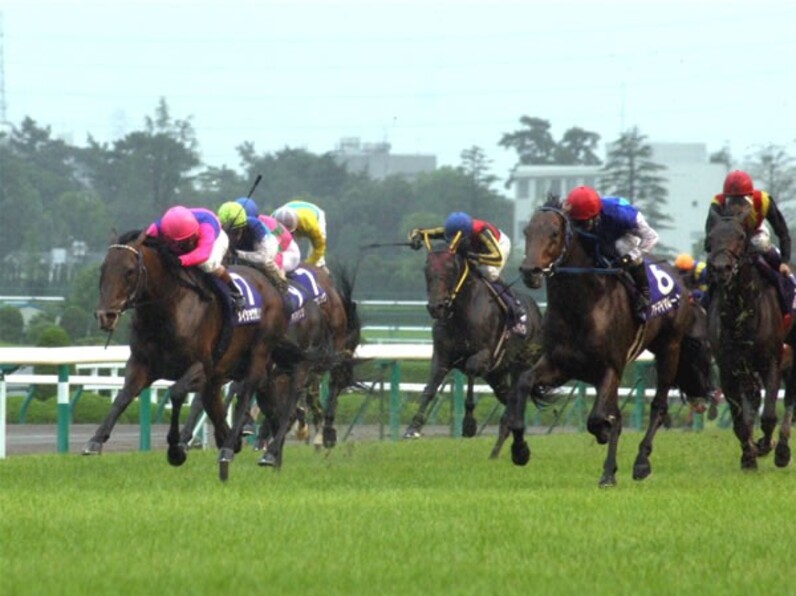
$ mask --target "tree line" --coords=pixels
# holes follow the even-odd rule
[[[163,98],[141,128],[107,144],[90,137],[81,148],[54,137],[50,128],[27,117],[0,141],[0,286],[5,294],[66,293],[68,305],[90,310],[96,298],[97,256],[102,254],[112,232],[144,228],[172,205],[202,206],[215,210],[221,203],[245,195],[257,175],[263,175],[254,197],[263,211],[270,211],[289,200],[300,197],[318,204],[327,211],[330,261],[357,268],[357,293],[366,297],[421,298],[424,294],[422,256],[399,247],[363,249],[365,245],[402,241],[412,227],[440,225],[450,211],[463,210],[489,220],[505,230],[512,230],[513,202],[495,185],[498,180],[482,147],[463,149],[460,164],[407,178],[396,176],[374,181],[365,173],[351,173],[329,153],[319,155],[294,147],[260,154],[250,140],[236,147],[241,169],[202,164],[199,142],[190,120],[173,118]],[[603,194],[619,194],[639,206],[654,227],[665,228],[670,222],[666,208],[665,169],[654,163],[646,137],[634,127],[609,144],[605,163],[596,155],[601,135],[578,127],[568,128],[558,141],[552,134],[550,121],[522,115],[519,129],[502,135],[496,145],[517,154],[517,165],[601,165]],[[747,160],[750,172],[782,201],[794,188],[793,160],[784,147],[768,146]],[[57,247],[82,251],[75,270],[55,271],[41,255]],[[714,161],[734,165],[726,148],[711,157]]]

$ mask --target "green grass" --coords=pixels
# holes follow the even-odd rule
[[[233,462],[229,482],[218,482],[214,453],[191,452],[183,468],[170,468],[163,453],[106,454],[97,458],[51,455],[12,457],[0,463],[0,591],[4,594],[207,594],[230,593],[308,594],[640,594],[705,594],[784,593],[795,579],[790,542],[795,471],[775,469],[769,457],[755,474],[740,472],[738,444],[729,431],[710,431],[702,433],[661,432],[653,456],[653,476],[640,484],[630,479],[639,434],[626,431],[620,446],[619,486],[605,491],[596,488],[605,452],[588,434],[531,436],[532,460],[526,468],[512,467],[506,450],[498,462],[486,459],[492,439],[346,443],[324,458],[305,445],[289,445],[281,472],[256,467],[257,454],[246,450]]]

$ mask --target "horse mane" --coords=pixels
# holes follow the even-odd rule
[[[552,193],[548,193],[545,203],[543,205],[544,208],[550,208],[554,209],[559,210],[563,209],[563,202],[560,195]]]
[[[124,233],[118,238],[117,243],[120,244],[127,244],[138,238],[141,233],[141,230],[130,230]]]

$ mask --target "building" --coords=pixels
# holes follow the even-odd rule
[[[337,163],[344,166],[351,173],[366,173],[374,180],[382,180],[390,176],[397,175],[412,179],[422,172],[433,172],[436,168],[436,156],[432,155],[408,154],[403,155],[390,153],[391,145],[385,142],[379,143],[361,143],[358,137],[347,137],[341,140],[338,146],[331,154]]]
[[[678,252],[699,252],[704,236],[704,224],[710,199],[721,190],[727,170],[723,164],[710,163],[706,145],[701,143],[649,143],[652,150],[652,161],[666,167],[659,175],[666,180],[668,213],[673,220],[670,228],[657,230],[661,237],[661,242]],[[573,188],[580,185],[593,186],[602,191],[600,180],[601,166],[518,166],[514,172],[515,206],[513,240],[522,239],[522,231],[533,213],[544,201],[550,192],[564,196]]]

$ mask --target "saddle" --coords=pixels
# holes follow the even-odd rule
[[[754,264],[764,279],[774,286],[777,291],[778,302],[783,315],[790,318],[796,310],[796,281],[792,275],[788,276],[783,275],[779,272],[778,267],[774,268],[764,255],[758,255],[754,260]]]

